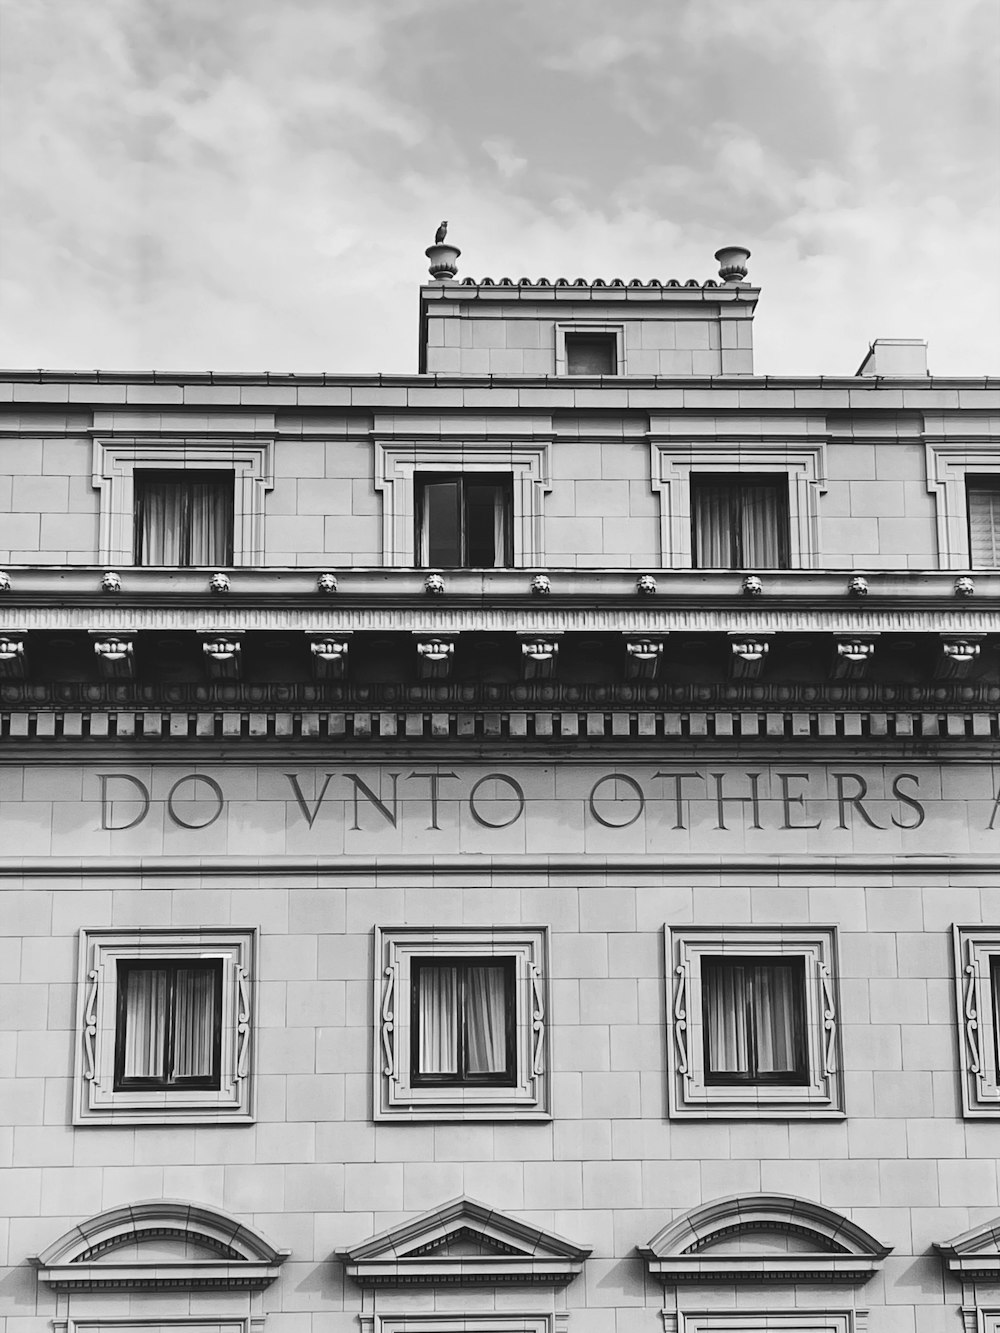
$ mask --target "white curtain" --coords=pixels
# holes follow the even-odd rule
[[[780,568],[786,562],[787,498],[780,484],[765,482],[748,484],[720,480],[718,484],[696,483],[691,490],[693,555],[696,568]]]
[[[167,973],[164,969],[144,968],[130,968],[126,974],[125,997],[125,1034],[123,1068],[122,1072],[125,1079],[164,1079],[166,1075],[165,1059],[166,1051],[165,1035],[168,1009],[168,992]]]
[[[420,968],[418,997],[419,1041],[418,1069],[422,1074],[458,1075],[458,972],[455,966],[425,966]]]
[[[970,562],[973,566],[992,568],[1000,567],[1000,487],[978,487],[967,485],[969,526]]]
[[[468,1074],[504,1073],[506,1065],[506,980],[503,966],[468,966],[466,987],[466,1021]]]
[[[171,1082],[177,1079],[210,1077],[213,1073],[217,994],[215,970],[204,967],[176,969],[133,967],[127,970],[125,986],[125,1035],[122,1073],[124,1078]]]
[[[788,964],[744,964],[721,962],[704,966],[703,983],[708,1072],[747,1076],[795,1071],[798,1060],[797,1024],[799,980],[798,969]]]
[[[232,478],[200,477],[193,473],[187,476],[165,477],[158,475],[137,478],[137,561],[143,565],[207,566],[230,564],[232,557],[233,502],[233,482]]]

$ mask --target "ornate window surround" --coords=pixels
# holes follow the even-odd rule
[[[374,1116],[375,1120],[549,1120],[548,986],[548,940],[546,927],[439,928],[431,927],[375,927]],[[515,969],[516,1083],[512,1086],[412,1086],[410,1076],[410,1030],[411,969],[413,958],[445,958],[451,956],[513,959]]]
[[[840,1053],[836,927],[819,927],[665,926],[665,973],[667,980],[667,1054],[669,1115],[673,1118],[735,1118],[752,1119],[843,1118],[844,1114],[842,1064]],[[804,960],[808,1083],[802,1084],[713,1085],[706,1082],[702,1033],[702,958],[728,954],[796,957]]]
[[[745,1194],[715,1200],[689,1211],[666,1226],[645,1246],[637,1247],[651,1275],[668,1285],[697,1283],[722,1284],[763,1281],[771,1285],[811,1283],[860,1285],[870,1280],[891,1250],[846,1217],[818,1203],[793,1196],[770,1194]],[[764,1246],[754,1249],[754,1237],[777,1234],[795,1235],[810,1248],[785,1253]]]
[[[568,1312],[556,1312],[545,1314],[522,1314],[514,1313],[492,1314],[432,1313],[410,1314],[360,1315],[361,1333],[565,1333],[568,1327]]]
[[[239,1316],[206,1317],[192,1316],[173,1318],[115,1316],[55,1319],[51,1323],[52,1333],[265,1333],[266,1316]]]
[[[935,497],[939,568],[947,570],[966,570],[972,568],[971,561],[968,518],[967,479],[968,474],[1000,476],[1000,446],[995,441],[961,442],[927,440],[925,444],[926,456],[927,489]]]
[[[252,1055],[256,997],[255,974],[257,930],[207,927],[186,929],[81,930],[80,939],[73,1124],[107,1124],[250,1123],[254,1117]],[[117,1018],[117,964],[124,960],[220,959],[223,967],[221,1030],[221,1084],[220,1089],[118,1090],[114,1088],[115,1037]]]
[[[92,483],[100,492],[99,560],[113,566],[133,566],[134,558],[135,473],[139,470],[199,471],[233,471],[235,484],[234,496],[233,566],[260,566],[264,558],[263,506],[265,492],[273,488],[273,439],[244,440],[197,437],[98,437],[94,438]]]
[[[230,1291],[243,1294],[262,1290],[272,1283],[291,1251],[277,1249],[257,1231],[227,1214],[204,1205],[174,1200],[152,1200],[114,1208],[85,1220],[60,1237],[42,1253],[29,1259],[40,1281],[58,1292],[133,1291]],[[157,1248],[164,1238],[185,1242],[175,1255],[165,1257],[159,1253],[143,1259],[144,1243]],[[126,1325],[143,1321],[125,1320]]]
[[[555,1288],[564,1286],[579,1275],[591,1251],[555,1234],[549,1233],[473,1199],[460,1196],[337,1254],[350,1278],[362,1288],[407,1290],[417,1288],[506,1287],[513,1284]],[[494,1333],[493,1323],[480,1333]]]
[[[415,524],[415,475],[422,472],[507,473],[512,474],[512,562],[515,569],[544,564],[542,513],[543,496],[550,488],[548,442],[477,440],[391,440],[375,438],[375,489],[383,495],[383,564],[395,567],[415,567],[417,563]]]
[[[1000,1073],[996,1054],[1000,1015],[996,1012],[991,974],[993,960],[1000,960],[1000,929],[981,926],[965,927],[954,925],[953,930],[955,954],[956,1006],[963,1113],[966,1118],[981,1117],[1000,1118]]]
[[[691,473],[745,473],[785,475],[788,480],[789,530],[789,568],[798,569],[816,568],[820,550],[819,529],[819,497],[826,489],[825,447],[823,443],[728,441],[711,443],[658,438],[650,437],[652,489],[660,498],[661,567],[685,569],[693,568],[691,533]]]
[[[555,323],[555,375],[560,376],[567,376],[566,335],[580,333],[601,333],[614,335],[616,352],[616,374],[619,376],[627,374],[625,335],[625,325],[620,322],[598,322],[577,321]]]

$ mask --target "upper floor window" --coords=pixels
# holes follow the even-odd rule
[[[1000,568],[1000,477],[968,475],[966,481],[969,534],[970,564],[975,567]]]
[[[691,476],[691,542],[694,567],[744,569],[788,568],[789,563],[789,515],[787,478],[753,474],[711,474]]]
[[[416,541],[420,564],[425,567],[456,568],[493,568],[510,566],[512,561],[512,477],[508,474],[487,474],[463,473],[418,475],[416,489]]]
[[[613,375],[618,373],[616,335],[612,332],[566,332],[565,339],[566,373],[572,375]]]
[[[139,470],[135,478],[135,563],[141,565],[199,566],[228,565],[233,563],[234,478],[232,473],[197,471],[170,471]]]

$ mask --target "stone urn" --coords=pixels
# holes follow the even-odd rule
[[[736,246],[726,246],[715,252],[715,258],[719,264],[719,276],[727,283],[740,283],[746,280],[747,274],[747,263],[751,252],[744,247]]]
[[[457,261],[461,253],[460,248],[444,242],[431,245],[425,252],[429,261],[429,271],[433,279],[441,282],[454,280],[457,272]]]

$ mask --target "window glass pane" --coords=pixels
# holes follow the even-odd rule
[[[135,476],[136,514],[135,561],[141,565],[226,565],[232,563],[234,511],[234,477],[232,473],[173,473],[139,471]]]
[[[617,341],[614,333],[598,332],[590,333],[579,332],[565,334],[565,344],[567,373],[579,375],[611,375],[617,373]]]
[[[219,1022],[216,977],[214,970],[205,967],[177,968],[176,974],[173,1034],[173,1075],[175,1079],[209,1078],[213,1076],[215,1061],[215,1040]]]
[[[418,1043],[418,1072],[427,1075],[458,1075],[458,970],[455,966],[423,964],[416,970]]]
[[[485,484],[468,481],[465,487],[465,513],[467,541],[467,565],[472,568],[503,567],[506,563],[508,489],[498,484]]]
[[[702,975],[706,1072],[720,1082],[743,1081],[796,1080],[805,1073],[803,1001],[804,991],[804,964],[802,960],[705,959]]]
[[[967,481],[970,563],[975,566],[994,568],[1000,567],[1000,483],[986,479],[969,477]]]
[[[468,1075],[503,1074],[507,1068],[507,970],[503,965],[488,964],[484,965],[470,965],[467,970],[465,998],[465,1016]]]
[[[123,1025],[121,1076],[126,1079],[163,1080],[166,1076],[166,1029],[168,1010],[168,974],[164,968],[148,967],[129,967],[125,972],[122,985],[123,993],[119,1022]]]
[[[423,564],[431,566],[458,568],[462,563],[461,530],[461,503],[460,486],[458,481],[427,482],[423,488],[422,542]]]
[[[742,474],[691,478],[692,551],[695,568],[736,568],[746,570],[787,567],[789,558],[789,521],[787,480]]]

